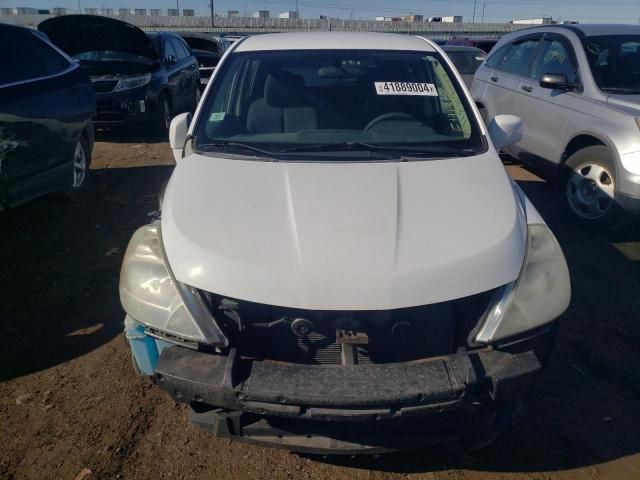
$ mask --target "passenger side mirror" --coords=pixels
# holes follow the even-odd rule
[[[187,112],[178,115],[171,120],[169,131],[169,141],[176,163],[179,162],[182,157],[183,150],[188,136],[188,131],[191,120],[191,112]]]
[[[523,133],[523,124],[520,117],[512,115],[496,115],[489,125],[488,129],[489,135],[495,148],[497,150],[516,143],[521,140]]]
[[[168,55],[167,55],[164,60],[165,65],[173,65],[177,63],[177,59],[175,55],[170,55],[172,54]]]
[[[542,76],[539,83],[540,87],[548,89],[567,90],[565,91],[574,90],[579,86],[575,84],[568,82],[567,76],[565,74],[555,73],[547,73]]]

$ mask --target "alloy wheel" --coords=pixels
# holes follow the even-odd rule
[[[86,155],[83,147],[80,140],[78,142],[75,151],[73,163],[73,182],[72,187],[77,188],[81,187],[85,179],[86,175],[87,166]]]
[[[575,168],[570,174],[566,187],[566,195],[568,203],[573,212],[580,217],[587,220],[598,220],[605,216],[612,208],[614,204],[614,195],[615,185],[614,178],[610,171],[605,167],[597,163],[585,163]]]

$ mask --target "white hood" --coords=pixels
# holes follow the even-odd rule
[[[320,310],[383,310],[441,302],[485,291],[513,281],[519,274],[526,247],[526,224],[505,171],[495,153],[474,157],[405,162],[357,163],[268,162],[192,155],[179,162],[168,186],[163,203],[162,232],[167,258],[177,280],[216,294],[266,304]]]

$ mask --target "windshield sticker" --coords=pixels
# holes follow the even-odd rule
[[[215,112],[211,114],[209,120],[211,122],[220,122],[223,120],[224,120],[226,113],[224,112]]]
[[[438,93],[434,84],[426,83],[396,82],[374,82],[377,94],[380,95],[397,95],[438,96]]]

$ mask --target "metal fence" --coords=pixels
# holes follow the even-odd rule
[[[241,33],[255,33],[309,31],[391,32],[421,35],[443,39],[468,36],[477,38],[500,36],[508,32],[528,27],[526,25],[516,25],[505,23],[466,23],[422,22],[404,22],[328,19],[291,19],[269,18],[235,18],[215,17],[213,27],[210,17],[145,16],[141,15],[106,15],[134,24],[147,31],[187,31]],[[0,15],[0,22],[34,27],[53,15]]]

